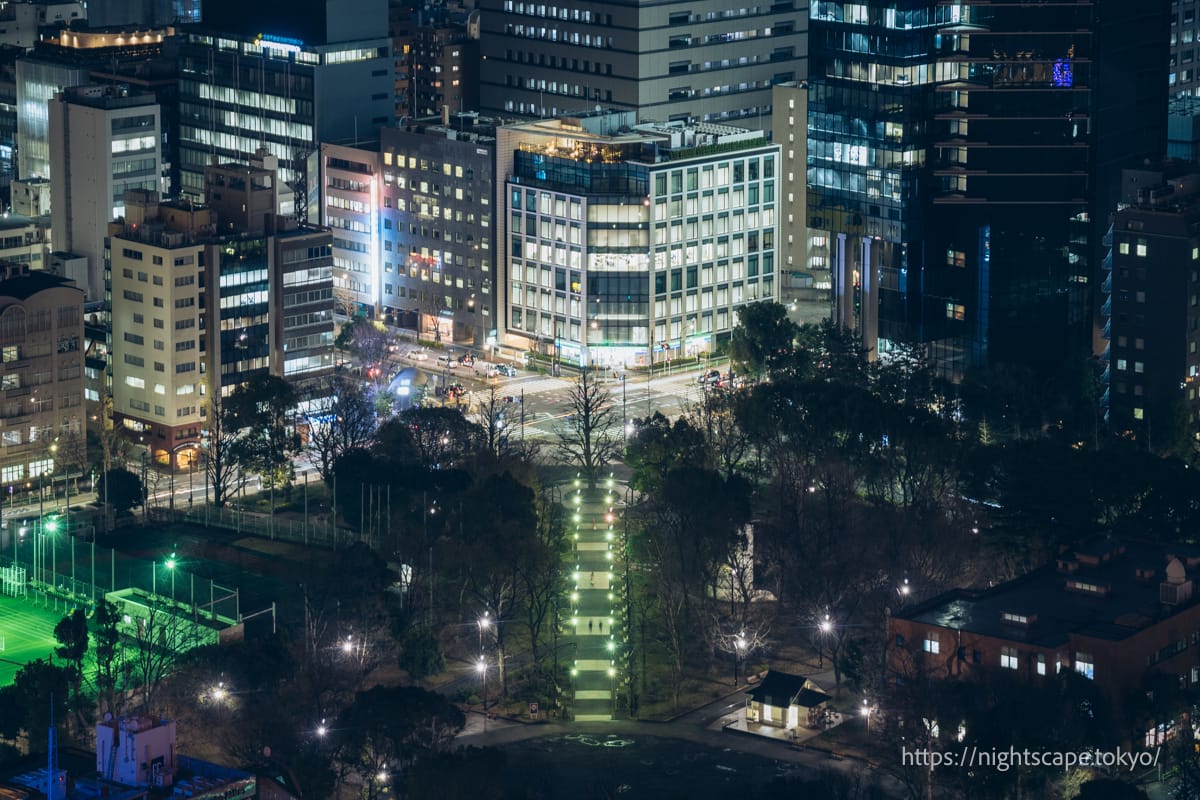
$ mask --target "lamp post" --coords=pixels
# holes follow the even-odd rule
[[[862,712],[865,719],[866,728],[866,734],[869,740],[870,732],[870,724],[871,708],[867,699],[862,700]]]
[[[623,443],[627,442],[628,432],[627,409],[627,402],[626,385],[627,373],[623,368],[620,378],[622,389],[622,427]]]
[[[177,564],[176,553],[173,551],[165,561],[165,566],[171,577],[171,593],[172,603],[175,604],[175,571]]]
[[[825,637],[832,632],[833,626],[832,622],[827,612],[819,623],[818,628],[819,632],[818,643],[819,669],[823,669],[823,646]]]
[[[148,510],[148,499],[147,476],[149,454],[148,450],[144,450],[141,457],[142,467],[142,497],[143,519],[143,524],[145,524],[148,518],[147,514]]]
[[[741,631],[735,638],[734,643],[735,647],[734,658],[734,679],[733,684],[736,688],[738,684],[738,678],[739,664],[743,656],[747,644],[744,631]]]
[[[491,622],[490,619],[490,612],[485,610],[485,611],[478,621],[479,635],[479,646],[481,657],[484,652],[484,643],[483,641],[484,631],[489,628]]]
[[[51,581],[49,582],[52,587],[57,584],[57,577],[56,556],[57,552],[56,541],[48,536],[43,535],[43,548],[48,540],[52,555]],[[39,522],[44,534],[56,534],[58,530],[58,523],[57,519],[52,519],[48,521],[40,520]],[[43,568],[44,566],[44,555],[43,557]]]

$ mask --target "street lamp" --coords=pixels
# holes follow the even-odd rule
[[[328,729],[325,723],[325,719],[322,719],[320,724],[316,728],[315,732],[318,738],[324,738],[328,733]]]
[[[828,634],[832,632],[833,626],[832,622],[827,612],[819,623],[818,649],[819,663],[819,668],[823,669],[823,647],[824,639]]]
[[[870,724],[871,708],[867,699],[862,700],[862,712],[865,719],[866,727],[866,734],[869,739],[870,732]]]

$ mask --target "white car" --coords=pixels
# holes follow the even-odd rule
[[[417,361],[423,361],[428,360],[428,355],[425,351],[421,350],[414,350],[409,352],[409,356],[412,360]]]

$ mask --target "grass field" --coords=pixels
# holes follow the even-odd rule
[[[28,662],[47,657],[52,653],[56,645],[53,633],[54,627],[65,614],[61,606],[56,611],[53,606],[46,608],[34,600],[0,596],[0,637],[5,643],[5,649],[0,654],[0,687],[11,683],[17,671]]]

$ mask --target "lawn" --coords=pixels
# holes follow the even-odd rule
[[[9,685],[20,668],[29,662],[50,656],[57,643],[53,635],[54,627],[66,612],[61,606],[56,610],[53,606],[46,608],[37,600],[0,596],[0,638],[4,643],[4,649],[0,654],[0,686]]]

